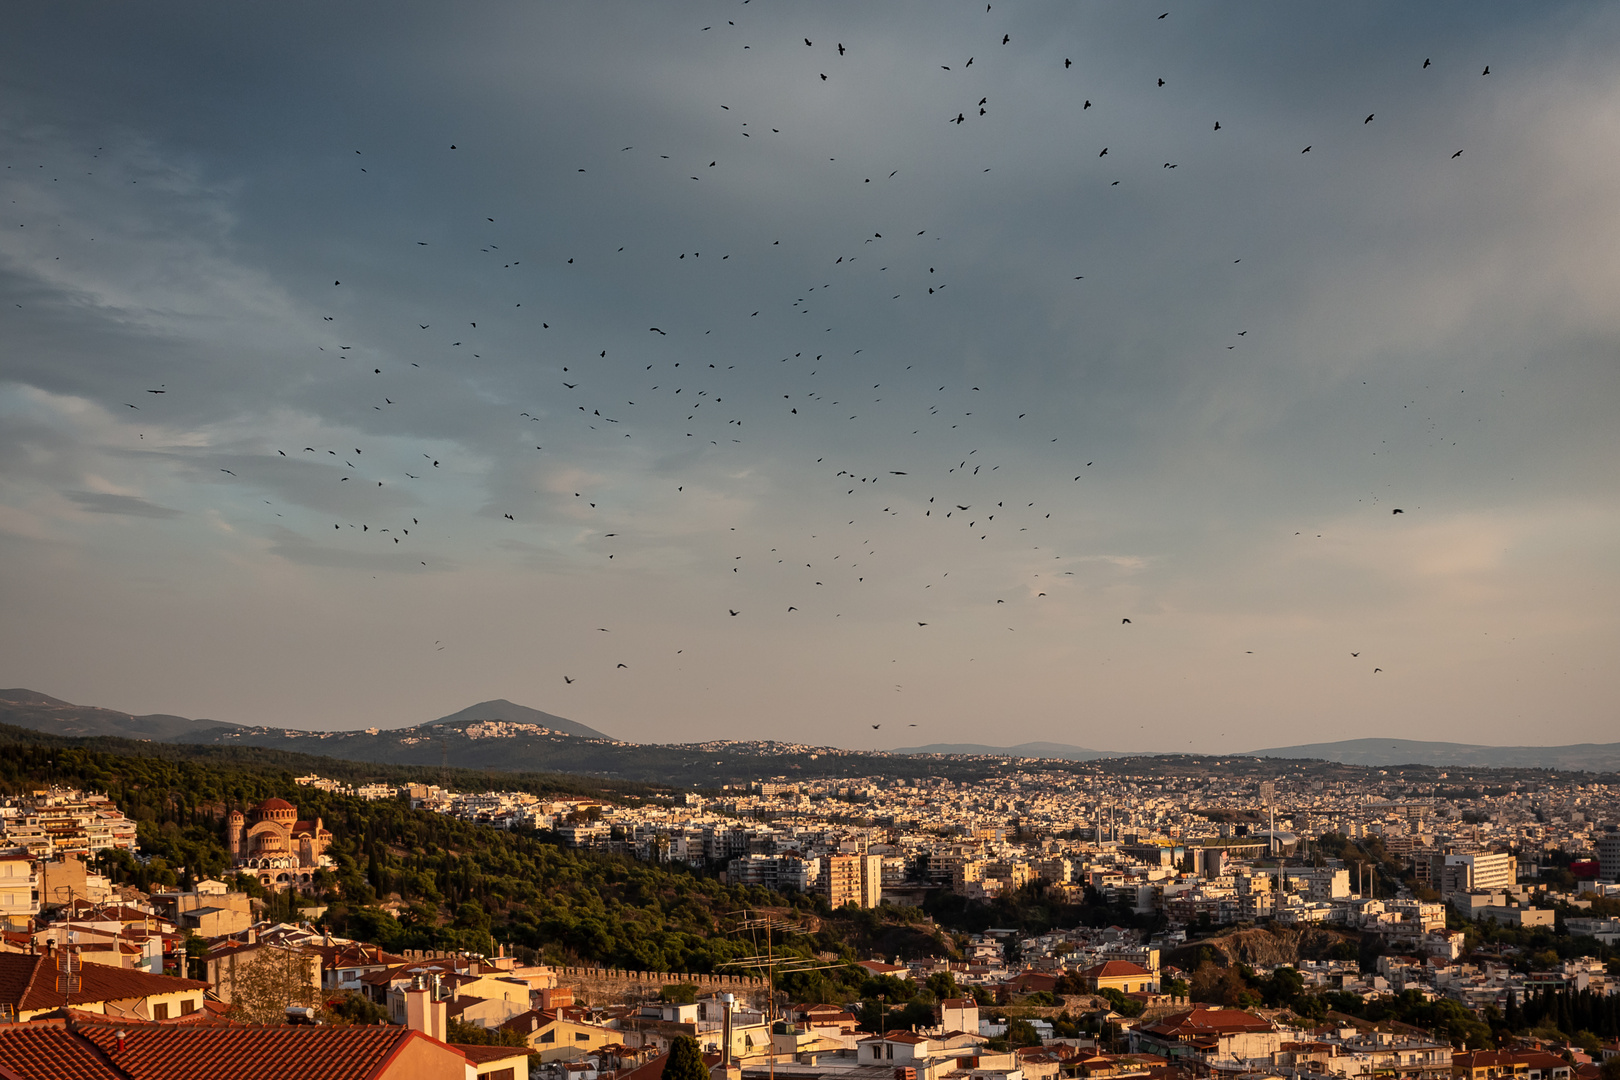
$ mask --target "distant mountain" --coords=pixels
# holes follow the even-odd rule
[[[998,756],[1032,758],[1051,758],[1082,761],[1132,756],[1121,752],[1101,751],[1061,743],[1043,742],[1031,742],[1009,747],[1000,747],[978,744],[956,744],[938,743],[915,747],[896,748],[891,753],[901,755],[934,754],[943,755]]]
[[[417,726],[421,727],[491,720],[536,725],[584,738],[610,740],[611,737],[580,723],[513,703],[504,699],[495,699],[474,705],[460,711]]]
[[[1527,746],[1496,746],[1441,742],[1388,739],[1361,739],[1256,750],[1247,756],[1276,758],[1319,759],[1360,766],[1383,767],[1412,764],[1416,765],[1493,768],[1538,768],[1599,772],[1620,771],[1620,743],[1598,744],[1577,744],[1547,747]]]
[[[164,714],[140,716],[103,708],[75,705],[26,688],[0,690],[0,723],[70,737],[110,736],[159,741],[192,741],[210,732],[232,728],[232,724],[210,720],[196,720]]]
[[[222,737],[237,739],[252,729],[247,726],[214,720],[196,720],[164,714],[140,716],[98,707],[80,706],[28,689],[0,690],[0,723],[72,737],[105,736],[178,742],[216,742]],[[396,731],[445,725],[461,728],[484,720],[539,726],[576,737],[606,741],[611,738],[583,724],[497,698],[435,720],[392,730]],[[294,736],[343,735],[352,733],[300,732]],[[279,728],[268,729],[280,733],[289,729]]]

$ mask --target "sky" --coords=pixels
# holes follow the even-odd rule
[[[489,698],[507,698],[631,740],[773,739],[862,748],[1047,740],[1109,750],[1219,752],[1371,736],[1539,745],[1615,739],[1620,598],[1620,8],[1591,4],[973,3],[31,4],[12,12],[0,60],[0,684],[110,708],[316,729],[415,725]]]

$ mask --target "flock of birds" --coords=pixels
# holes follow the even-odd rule
[[[905,547],[918,527],[949,533],[945,551],[981,544],[996,551],[1022,550],[1021,564],[1046,563],[1017,594],[982,597],[984,618],[1015,633],[995,609],[1038,602],[1075,570],[1056,524],[1078,503],[1045,499],[1052,477],[1033,475],[1022,447],[1039,447],[1041,461],[1061,460],[1052,446],[1073,447],[1063,482],[1079,493],[1101,463],[1051,410],[1011,404],[1006,388],[936,375],[923,363],[901,363],[839,333],[842,314],[889,305],[950,304],[956,282],[941,229],[921,207],[870,232],[828,222],[841,248],[813,278],[769,307],[748,304],[714,326],[654,313],[633,343],[624,327],[603,328],[595,347],[579,345],[594,330],[536,283],[567,274],[611,275],[615,259],[666,260],[682,291],[738,292],[783,240],[762,236],[749,248],[724,241],[666,254],[633,250],[605,236],[590,250],[547,252],[525,248],[525,234],[492,213],[472,215],[453,239],[401,237],[399,259],[432,260],[447,243],[475,249],[491,295],[507,296],[509,307],[435,311],[409,323],[419,344],[407,351],[366,342],[354,294],[369,287],[358,270],[338,270],[329,289],[344,298],[320,318],[318,351],[353,386],[358,375],[373,383],[353,411],[385,415],[355,422],[354,429],[406,439],[408,423],[391,432],[386,416],[420,395],[430,368],[464,364],[517,338],[531,341],[530,400],[512,403],[508,429],[511,451],[562,463],[577,452],[611,453],[608,443],[643,440],[665,455],[696,445],[740,455],[787,454],[813,442],[822,447],[801,464],[820,480],[816,506],[841,498],[848,510],[807,526],[782,522],[772,534],[738,538],[711,556],[734,585],[712,607],[721,622],[762,614],[763,597],[785,588],[797,592],[776,616],[837,620],[874,573],[909,574],[923,591],[952,586],[948,569],[925,581]],[[319,463],[330,483],[370,491],[404,484],[417,507],[433,505],[421,488],[457,482],[444,448],[421,450],[415,466],[403,466],[355,438],[340,445],[286,445],[269,456]],[[616,161],[574,167],[592,184],[604,169],[687,186],[724,167],[723,153],[642,150],[633,142],[615,151]],[[623,565],[638,541],[614,492],[573,491],[566,519],[597,526],[584,544],[592,559]],[[353,518],[330,522],[340,541],[409,552],[435,530],[418,508],[379,520],[356,490]],[[762,317],[796,317],[801,328],[774,335],[783,346],[744,357],[735,346],[714,348],[717,338]],[[729,153],[748,153],[766,139],[795,137],[742,103],[715,102],[740,137]],[[532,503],[486,507],[486,514],[515,529],[556,523],[557,508]],[[803,46],[846,64],[886,62],[845,44],[803,38]],[[874,427],[898,447],[895,460],[878,467],[855,449]],[[993,118],[991,94],[940,118],[955,127]],[[359,147],[350,161],[367,182],[377,181],[380,166]],[[938,64],[947,71],[985,70],[985,56],[965,50],[965,63]],[[1078,79],[1073,58],[1052,56],[1052,78]],[[988,50],[1017,51],[1011,32],[984,35]],[[554,676],[569,687],[603,674],[559,669]],[[165,384],[146,390],[153,401],[172,401],[184,388]],[[894,183],[898,169],[859,176],[860,185]],[[936,620],[896,615],[912,632],[926,632]],[[1244,326],[1223,343],[1227,351],[1253,340]],[[607,656],[604,671],[630,671],[629,657]],[[1096,147],[1096,158],[1122,159],[1117,145]],[[672,477],[669,497],[688,497],[687,483]],[[1074,105],[1082,113],[1101,108],[1088,93]],[[242,484],[255,483],[223,465],[219,472]],[[1100,179],[1111,188],[1130,180],[1127,174]],[[838,78],[832,62],[814,83]],[[463,139],[438,152],[466,154]],[[1115,613],[1123,629],[1142,617]],[[1214,134],[1233,126],[1210,117]],[[760,588],[766,573],[777,588]],[[888,527],[904,517],[908,530]]]

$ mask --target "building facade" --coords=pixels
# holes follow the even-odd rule
[[[265,888],[280,891],[293,887],[308,889],[313,886],[315,872],[334,864],[326,849],[333,835],[324,828],[320,818],[301,820],[296,807],[282,799],[272,797],[252,808],[246,815],[234,810],[227,820],[227,847],[237,871],[255,876]]]

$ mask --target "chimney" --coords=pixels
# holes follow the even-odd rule
[[[723,1011],[722,1028],[721,1068],[728,1071],[731,1063],[732,1010],[734,996],[730,994],[720,994],[720,1001]]]
[[[123,1030],[119,1030],[115,1032],[116,1048],[116,1052],[122,1054],[126,1048],[127,1033]]]
[[[423,985],[419,977],[405,993],[406,1007],[406,1027],[419,1031],[442,1042],[447,1040],[447,1010],[444,1002],[437,999],[433,991]]]

